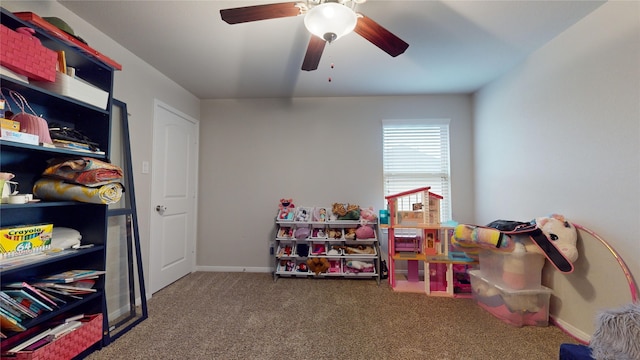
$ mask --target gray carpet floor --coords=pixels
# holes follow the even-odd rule
[[[148,304],[149,318],[108,346],[90,355],[88,359],[373,359],[558,359],[560,344],[577,342],[554,326],[543,327],[527,326],[519,328],[506,324],[475,304],[472,299],[432,297],[420,294],[394,292],[384,280],[379,286],[374,280],[280,278],[275,282],[269,273],[222,273],[198,272],[186,276],[155,294]]]

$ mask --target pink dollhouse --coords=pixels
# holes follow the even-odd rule
[[[463,294],[470,293],[470,285],[466,271],[472,260],[467,258],[463,259],[450,257],[449,235],[451,228],[441,225],[440,202],[444,197],[429,191],[431,187],[424,187],[384,197],[387,201],[387,208],[389,212],[388,238],[389,260],[389,283],[395,291],[424,293],[436,296],[457,296]],[[406,262],[407,272],[405,277],[397,273],[396,264]],[[422,280],[419,274],[420,262],[424,263],[424,276]]]

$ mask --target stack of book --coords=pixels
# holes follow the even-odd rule
[[[55,311],[60,305],[54,301],[52,297],[42,291],[27,283],[18,283],[8,284],[8,289],[0,291],[0,323],[2,331],[6,331],[19,332],[27,330],[22,324],[24,320],[35,318],[45,312]]]
[[[98,270],[72,270],[34,279],[29,282],[4,283],[4,288],[0,293],[0,333],[9,332],[21,332],[27,330],[23,324],[27,320],[35,318],[43,313],[54,311],[70,301],[82,299],[84,295],[98,292],[94,287],[97,278],[107,272]]]

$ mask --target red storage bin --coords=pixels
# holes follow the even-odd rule
[[[29,34],[35,30],[26,27],[17,29],[19,32],[14,31],[3,25],[0,25],[0,65],[1,65],[19,74],[24,75],[31,79],[51,82],[55,81],[57,57],[57,53],[45,47],[41,44],[40,40]]]
[[[102,339],[103,315],[98,313],[89,321],[77,329],[44,346],[32,351],[19,351],[10,359],[19,360],[68,360],[78,355],[88,348]]]

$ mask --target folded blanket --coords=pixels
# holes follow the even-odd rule
[[[57,158],[49,161],[49,166],[44,171],[42,175],[48,177],[64,180],[67,182],[77,184],[94,187],[117,181],[123,177],[123,170],[117,166],[100,160],[87,157],[78,157],[76,158]]]
[[[41,178],[34,184],[33,191],[34,195],[39,198],[45,200],[67,200],[99,204],[111,204],[116,203],[121,199],[124,188],[122,184],[116,182],[110,183],[96,187],[89,187],[81,185],[67,183],[61,180],[45,178]]]

